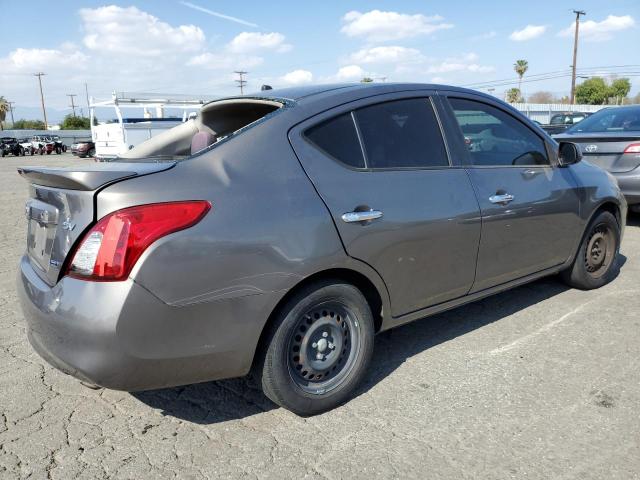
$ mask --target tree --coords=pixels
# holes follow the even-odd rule
[[[615,104],[623,103],[630,90],[631,86],[630,82],[628,78],[621,78],[613,80],[609,86],[603,77],[591,77],[576,87],[576,102],[585,104],[600,105],[606,104],[611,100],[615,99]]]
[[[20,119],[14,122],[12,129],[20,129],[31,130],[45,130],[45,126],[43,121],[39,120],[30,120]]]
[[[363,83],[370,83],[374,81],[371,77],[363,77],[360,82]]]
[[[69,114],[64,117],[63,123],[62,121],[61,126],[61,130],[83,130],[90,129],[90,119],[87,117],[80,117]]]
[[[507,102],[511,103],[515,103],[520,101],[521,99],[521,93],[519,89],[517,88],[512,88],[506,91],[506,98]]]
[[[8,102],[4,97],[5,96],[0,96],[0,130],[4,130],[3,122],[5,121],[7,112],[9,112],[10,108],[10,104]]]
[[[554,103],[554,98],[551,92],[545,91],[539,91],[534,93],[528,97],[528,103],[534,103],[545,104]]]
[[[613,80],[609,88],[609,97],[615,98],[615,105],[621,104],[628,94],[631,88],[631,81],[627,78],[621,78]]]
[[[524,75],[528,69],[528,61],[524,60],[517,60],[514,65],[514,69],[517,74],[518,74],[519,78],[518,91],[521,91],[521,87],[522,79]]]

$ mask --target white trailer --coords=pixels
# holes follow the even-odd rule
[[[119,95],[114,92],[111,100],[97,102],[92,98],[90,102],[90,115],[92,140],[95,145],[96,159],[100,161],[113,159],[152,137],[185,121],[196,114],[202,105],[214,98],[202,99],[140,98],[129,95]],[[114,120],[94,125],[95,112],[96,108],[114,108],[116,117]],[[165,117],[165,109],[169,109],[181,111],[181,116]],[[142,116],[123,115],[123,109],[132,113],[132,109],[143,110]],[[151,113],[155,111],[155,116]]]

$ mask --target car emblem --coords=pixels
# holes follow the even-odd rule
[[[76,224],[72,222],[70,218],[67,218],[62,224],[63,231],[64,230],[71,231],[75,228]]]
[[[598,150],[598,146],[594,144],[592,144],[585,147],[585,151],[589,153],[593,153],[597,151]]]

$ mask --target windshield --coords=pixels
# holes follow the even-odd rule
[[[640,131],[640,107],[632,108],[610,108],[602,110],[588,117],[572,127],[566,132],[571,133],[590,133],[611,132],[634,131]]]

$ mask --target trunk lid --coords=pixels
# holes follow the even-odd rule
[[[640,166],[640,155],[636,154],[624,154],[625,149],[631,144],[636,143],[640,143],[640,133],[619,132],[585,133],[576,132],[575,134],[570,134],[554,136],[555,141],[567,141],[572,142],[578,145],[583,155],[585,160],[606,170],[613,173],[621,173],[630,171]]]
[[[86,229],[96,221],[95,194],[106,186],[123,180],[166,170],[174,166],[176,162],[156,163],[116,163],[90,165],[79,168],[62,168],[58,169],[31,167],[18,167],[18,173],[30,182],[29,199],[24,206],[28,224],[27,237],[27,254],[32,265],[40,277],[49,285],[53,285],[57,282],[68,255],[76,242]]]

